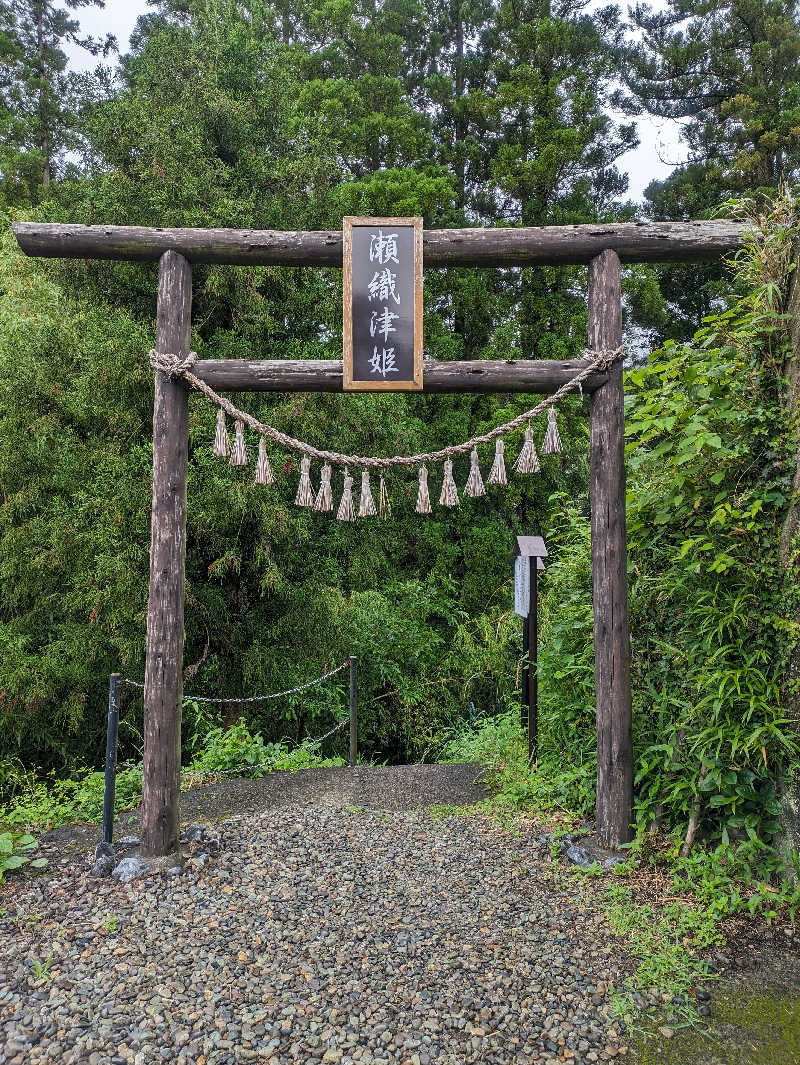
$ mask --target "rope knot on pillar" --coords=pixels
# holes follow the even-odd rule
[[[163,372],[172,378],[184,376],[186,372],[191,370],[198,360],[197,352],[189,352],[184,358],[171,353],[163,353],[153,349],[149,353],[150,366],[155,370]]]
[[[624,357],[626,353],[626,346],[622,344],[613,349],[609,349],[595,350],[588,348],[584,350],[584,355],[592,359],[594,368],[601,372],[610,369],[616,362]]]

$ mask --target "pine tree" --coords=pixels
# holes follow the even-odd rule
[[[620,35],[615,10],[606,9],[591,17],[585,13],[585,4],[568,0],[499,0],[490,65],[493,90],[484,103],[491,148],[488,180],[495,211],[491,220],[536,225],[600,220],[620,213],[614,200],[627,189],[627,178],[616,169],[615,162],[637,143],[633,125],[616,125],[607,113],[610,105],[619,103],[619,94],[612,88],[614,73],[612,44]],[[508,312],[520,318],[519,343],[523,357],[566,357],[583,343],[584,302],[574,296],[574,270],[523,270],[511,285],[513,296]]]
[[[773,198],[781,183],[793,184],[800,176],[800,16],[793,0],[671,0],[664,11],[639,4],[632,12],[632,23],[639,32],[639,41],[620,50],[620,62],[631,97],[627,101],[632,110],[683,121],[683,135],[690,157],[664,181],[653,182],[646,190],[647,212],[655,221],[710,217],[726,200],[760,194]],[[690,336],[700,320],[712,311],[715,300],[729,288],[721,265],[680,264],[656,269],[669,310],[657,331],[658,336]]]
[[[426,214],[430,223],[435,219],[442,196],[447,203],[452,197],[450,177],[432,164],[433,148],[430,118],[414,99],[416,81],[414,55],[425,32],[425,11],[422,0],[389,0],[379,5],[372,0],[344,0],[333,9],[314,0],[300,0],[296,9],[296,50],[301,87],[297,102],[295,126],[307,136],[327,138],[335,153],[338,173],[332,175],[329,224],[339,225],[343,214]]]
[[[88,7],[104,7],[102,0],[66,0],[63,7],[46,0],[12,0],[0,6],[0,91],[0,173],[6,203],[34,203],[47,194],[52,181],[59,176],[66,163],[66,153],[76,146],[77,110],[79,103],[75,89],[80,79],[67,73],[67,57],[63,49],[65,43],[75,44],[94,55],[106,55],[117,46],[111,34],[103,40],[81,35],[79,21],[71,16],[72,11]]]
[[[671,0],[665,11],[655,11],[647,5],[638,5],[632,12],[633,25],[641,32],[641,41],[623,50],[627,83],[641,109],[662,117],[687,120],[684,131],[692,165],[702,164],[703,173],[680,168],[672,184],[677,188],[689,175],[694,195],[708,208],[722,197],[758,189],[776,190],[781,180],[795,181],[800,173],[800,14],[792,0]]]

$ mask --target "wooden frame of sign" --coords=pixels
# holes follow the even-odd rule
[[[423,221],[421,217],[362,217],[348,216],[343,219],[343,389],[369,391],[406,391],[423,389]],[[358,284],[354,290],[354,276],[363,283],[363,266],[358,257],[363,248],[357,246],[359,234],[352,231],[374,227],[411,230],[410,239],[404,241],[414,258],[411,264],[400,262],[398,267],[403,267],[399,282],[406,298],[410,294],[413,299],[413,313],[398,319],[398,326],[393,326],[393,313],[386,325],[398,333],[401,347],[400,364],[396,370],[386,370],[386,351],[393,353],[398,342],[389,348],[376,345],[374,350],[379,366],[367,376],[362,338],[354,337],[354,331],[366,329],[365,308],[354,305],[354,298],[358,296]],[[385,312],[393,310],[396,304],[391,301]],[[413,329],[413,338],[408,342],[408,328]],[[413,273],[408,274],[408,265],[412,266]],[[354,271],[354,252],[356,252],[356,263]],[[383,265],[383,259],[378,259],[378,265]],[[388,340],[388,333],[384,333],[384,341]],[[397,378],[388,375],[397,372]]]

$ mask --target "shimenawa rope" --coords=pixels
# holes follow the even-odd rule
[[[544,398],[540,403],[509,421],[467,441],[435,451],[408,456],[396,456],[385,458],[349,455],[320,449],[261,422],[220,395],[193,373],[192,369],[198,360],[197,353],[191,352],[183,357],[151,350],[150,363],[154,370],[163,372],[172,378],[183,378],[189,384],[237,422],[248,425],[256,432],[288,450],[295,451],[307,457],[338,466],[380,470],[400,466],[409,467],[451,459],[457,455],[468,453],[481,444],[489,443],[529,423],[536,415],[555,406],[562,398],[571,392],[582,389],[582,383],[594,373],[607,369],[624,355],[624,345],[612,350],[584,349],[585,364],[579,372],[552,394]]]

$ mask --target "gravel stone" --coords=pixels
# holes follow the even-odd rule
[[[149,870],[147,864],[137,857],[130,856],[121,860],[113,869],[111,874],[115,880],[125,883],[146,876]]]
[[[581,867],[588,867],[594,864],[594,860],[587,850],[582,847],[574,844],[566,848],[565,855],[570,862]]]
[[[276,805],[210,825],[198,850],[219,834],[220,854],[198,866],[187,862],[181,874],[118,882],[90,877],[87,865],[56,865],[46,877],[8,881],[0,927],[0,1048],[14,1040],[22,1049],[4,1055],[31,1065],[62,1063],[233,1065],[249,1060],[277,1065],[522,1065],[607,1063],[625,1050],[624,1036],[609,1009],[609,991],[624,984],[633,967],[620,941],[609,934],[593,883],[554,868],[536,823],[523,821],[519,833],[507,831],[486,815],[435,817],[418,807],[423,766],[416,767],[391,798],[404,794],[406,806],[389,813],[327,799],[324,788],[317,801]],[[33,961],[52,957],[47,981],[35,979]],[[359,770],[362,792],[372,787],[363,768]],[[19,919],[35,911],[37,922]]]
[[[629,859],[619,856],[612,856],[603,861],[602,865],[603,871],[609,871],[620,865],[625,864]]]
[[[95,877],[110,877],[115,866],[115,857],[105,855],[98,858],[91,867],[90,874]]]

